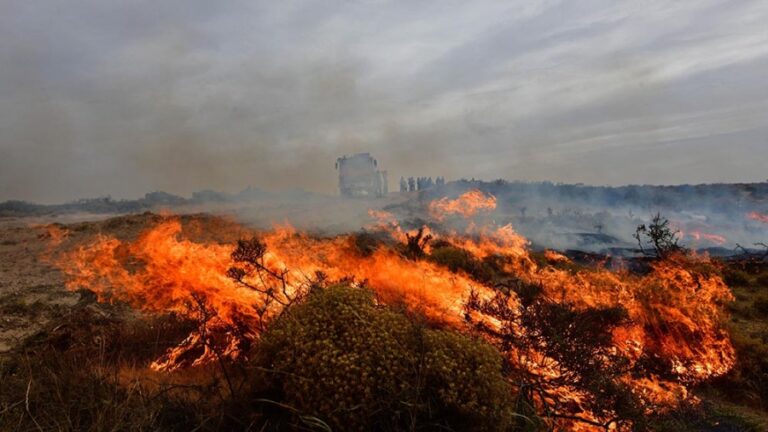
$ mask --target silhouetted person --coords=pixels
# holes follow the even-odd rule
[[[400,181],[400,192],[407,192],[408,190],[408,184],[404,177],[401,176]]]

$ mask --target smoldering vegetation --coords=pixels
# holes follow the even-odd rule
[[[682,241],[692,248],[715,255],[735,255],[745,253],[756,253],[765,247],[754,244],[765,241],[768,225],[760,217],[768,208],[768,183],[718,184],[664,186],[634,185],[618,187],[503,181],[485,182],[466,179],[449,183],[443,187],[427,189],[415,200],[385,208],[404,218],[418,218],[425,202],[442,197],[455,197],[469,190],[479,190],[497,197],[498,207],[488,217],[501,224],[511,223],[517,231],[530,240],[534,249],[552,248],[565,251],[570,249],[622,256],[636,254],[638,246],[632,235],[638,226],[647,222],[655,214],[661,213],[668,219]]]
[[[768,241],[767,222],[759,217],[768,211],[768,182],[663,186],[635,185],[616,187],[544,182],[511,182],[500,180],[490,182],[462,179],[412,192],[390,194],[383,199],[367,200],[347,199],[295,189],[280,191],[270,191],[249,187],[237,193],[228,193],[206,190],[184,197],[164,192],[153,192],[134,200],[117,200],[107,197],[84,199],[57,205],[45,205],[19,201],[0,202],[0,217],[51,217],[76,213],[121,214],[168,210],[178,213],[208,212],[227,215],[255,227],[266,229],[277,223],[288,223],[300,229],[329,234],[335,234],[357,230],[371,223],[368,209],[386,209],[407,225],[417,226],[426,216],[426,203],[444,197],[454,198],[464,192],[475,189],[497,196],[498,206],[488,217],[499,223],[510,223],[538,249],[576,250],[623,256],[636,254],[637,244],[631,233],[655,214],[662,213],[679,233],[680,239],[694,249],[722,256],[758,253],[766,248],[759,244]]]
[[[21,201],[7,201],[0,204],[0,218],[20,220],[35,218],[44,222],[61,220],[93,220],[116,215],[137,214],[147,212],[186,214],[206,213],[227,216],[256,228],[267,229],[276,224],[288,223],[298,228],[329,233],[339,233],[360,228],[369,222],[368,209],[395,202],[394,197],[375,201],[346,199],[294,189],[272,192],[250,187],[236,193],[227,193],[209,190],[195,192],[188,198],[164,192],[152,192],[139,199],[131,200],[116,200],[110,197],[89,198],[56,205],[37,204]]]

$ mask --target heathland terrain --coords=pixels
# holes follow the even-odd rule
[[[731,200],[730,195],[706,195],[688,209],[677,201],[663,204],[670,226],[648,216],[662,204],[639,196],[635,202],[600,202],[599,211],[551,197],[521,205],[514,184],[459,182],[442,191],[433,190],[378,202],[343,203],[344,223],[310,229],[311,210],[299,212],[299,223],[270,227],[239,205],[211,214],[136,213],[118,216],[69,213],[6,216],[0,226],[0,430],[591,430],[758,431],[768,427],[768,257],[759,243],[766,242],[765,191],[745,188],[738,209],[718,210],[717,199]],[[694,221],[705,235],[727,236],[723,256],[711,256],[691,242]],[[548,243],[560,230],[587,235],[601,245],[576,250],[582,239]],[[549,233],[531,241],[520,233],[538,228]],[[332,222],[335,211],[327,204],[316,216]],[[739,220],[717,225],[728,216]]]

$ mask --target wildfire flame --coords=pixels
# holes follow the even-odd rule
[[[721,245],[726,244],[727,240],[724,236],[716,234],[709,233],[698,231],[692,231],[685,234],[689,237],[696,241],[701,241],[702,239],[714,244]]]
[[[47,236],[49,237],[49,246],[51,250],[56,248],[60,246],[64,240],[69,236],[69,232],[56,225],[51,224],[45,227]]]
[[[644,354],[663,359],[675,381],[650,375],[623,377],[635,393],[659,405],[669,405],[688,396],[685,385],[725,373],[734,365],[735,353],[722,326],[722,305],[733,297],[719,275],[694,272],[685,260],[706,261],[706,257],[673,258],[653,264],[649,273],[641,276],[624,271],[613,272],[601,268],[576,271],[560,268],[556,264],[570,263],[567,257],[550,250],[545,256],[549,264],[537,264],[527,247],[528,242],[509,225],[501,227],[478,227],[471,223],[464,233],[433,231],[432,235],[464,249],[477,258],[502,255],[509,258],[506,270],[515,274],[520,280],[541,286],[545,296],[576,308],[621,306],[627,310],[632,323],[615,329],[613,338],[616,350],[635,362]],[[228,270],[239,265],[232,257],[234,245],[193,242],[183,237],[180,219],[169,216],[130,242],[102,235],[64,255],[57,263],[68,277],[68,289],[88,288],[96,293],[101,301],[123,301],[144,312],[195,314],[194,299],[203,299],[213,317],[209,325],[242,329],[242,333],[225,344],[225,355],[235,358],[242,354],[241,340],[257,341],[259,324],[280,313],[280,304],[268,304],[263,293],[249,288],[227,276]],[[262,265],[271,272],[284,276],[286,297],[296,294],[320,271],[330,279],[364,281],[383,302],[401,302],[434,320],[460,330],[466,328],[464,304],[471,293],[490,300],[496,291],[461,272],[456,273],[427,260],[409,260],[394,247],[379,247],[368,255],[360,253],[351,234],[321,239],[282,225],[259,236],[266,247]],[[439,222],[449,214],[472,216],[481,210],[494,210],[496,199],[472,190],[455,200],[440,199],[429,204],[430,214]],[[186,342],[153,364],[153,368],[169,370],[188,364],[199,364],[212,360],[208,349],[189,360],[189,347],[200,341],[195,333]],[[384,212],[373,212],[378,228],[386,231],[400,243],[406,236],[393,216]],[[578,402],[580,395],[563,387],[560,397]],[[538,374],[557,374],[541,365]],[[509,301],[519,302],[513,294]]]
[[[452,200],[446,197],[438,200],[432,201],[429,205],[429,214],[438,221],[443,221],[448,215],[459,215],[465,218],[469,218],[481,211],[490,211],[496,209],[496,198],[491,195],[486,195],[478,190],[471,190]]]
[[[768,224],[768,215],[754,211],[747,214],[747,218],[760,222]]]

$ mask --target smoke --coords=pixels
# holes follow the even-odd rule
[[[59,202],[85,196],[132,198],[156,189],[184,195],[203,188],[235,192],[250,184],[269,189],[300,188],[332,194],[337,184],[332,162],[343,153],[372,152],[394,182],[401,176],[511,178],[604,184],[763,180],[767,131],[761,117],[768,103],[764,77],[768,69],[768,44],[762,29],[768,10],[760,1],[693,2],[658,8],[597,1],[568,4],[550,1],[476,4],[428,2],[407,5],[383,2],[231,2],[224,5],[201,1],[107,3],[90,0],[57,3],[4,0],[0,10],[0,199]]]

